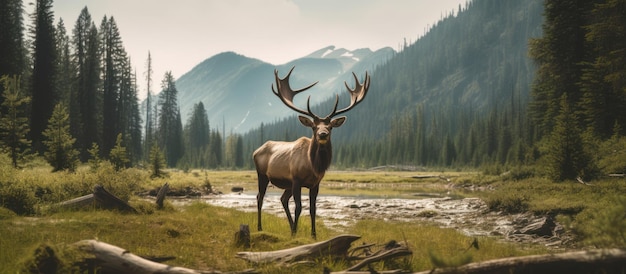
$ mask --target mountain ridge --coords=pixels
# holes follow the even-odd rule
[[[343,82],[353,71],[358,75],[362,74],[389,59],[396,53],[391,47],[383,48],[376,51],[364,48],[352,51],[331,45],[281,65],[274,65],[230,51],[220,53],[205,59],[177,80],[178,99],[183,125],[187,122],[194,104],[202,101],[207,112],[211,127],[225,128],[232,132],[242,133],[257,127],[262,123],[269,123],[292,114],[293,111],[283,106],[271,91],[274,69],[278,71],[280,77],[284,77],[291,68],[295,67],[291,80],[292,87],[296,88],[319,82],[310,92],[312,106],[337,93],[343,86]],[[296,98],[295,103],[304,107],[306,98]]]

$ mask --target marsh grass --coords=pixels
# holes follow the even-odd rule
[[[315,242],[309,237],[310,229],[308,217],[302,219],[298,234],[292,239],[285,219],[263,214],[264,232],[257,232],[252,227],[251,248],[247,249],[234,246],[234,235],[240,224],[255,224],[256,214],[211,206],[204,203],[196,202],[179,209],[168,208],[148,214],[123,214],[111,211],[60,212],[44,217],[11,217],[0,220],[0,246],[13,248],[0,250],[0,264],[4,269],[17,271],[25,269],[33,260],[35,251],[43,244],[52,248],[61,260],[61,272],[72,271],[72,263],[80,260],[84,257],[76,252],[71,244],[84,239],[95,239],[122,247],[138,255],[149,256],[176,256],[167,264],[205,270],[239,271],[253,267],[263,273],[293,273],[296,269],[300,273],[321,273],[324,266],[337,271],[348,267],[347,263],[333,261],[329,258],[321,258],[316,266],[288,268],[271,265],[253,265],[234,257],[238,251],[271,251]],[[327,239],[345,233],[361,235],[361,240],[354,243],[353,247],[362,243],[374,243],[379,247],[392,240],[407,242],[414,253],[406,259],[398,260],[392,265],[378,265],[379,269],[386,267],[408,269],[415,271],[430,269],[433,265],[433,254],[449,263],[458,258],[470,257],[474,260],[479,260],[546,252],[540,249],[520,249],[512,244],[504,244],[488,238],[479,238],[480,249],[468,249],[473,239],[450,229],[441,229],[431,225],[387,222],[376,220],[359,221],[353,228],[342,232],[331,231],[318,224],[318,239]]]
[[[548,252],[542,247],[532,247],[520,248],[520,246],[509,243],[504,243],[492,238],[484,237],[474,238],[466,236],[453,229],[443,229],[436,226],[423,223],[389,222],[378,220],[359,221],[350,231],[355,234],[361,235],[363,240],[372,243],[383,245],[391,240],[408,244],[414,254],[404,262],[403,269],[409,269],[413,271],[421,271],[444,266],[456,266],[467,263],[491,259],[542,253]],[[475,239],[477,243],[477,248],[472,244]]]
[[[245,213],[230,209],[221,208],[198,202],[179,209],[156,210],[151,214],[123,214],[112,211],[95,211],[61,212],[44,217],[10,217],[0,220],[0,261],[1,268],[13,273],[25,269],[33,259],[35,250],[43,243],[56,251],[62,262],[62,270],[58,273],[65,273],[71,270],[73,263],[83,258],[73,251],[72,244],[83,239],[95,239],[124,248],[138,255],[159,257],[175,255],[176,259],[166,263],[173,265],[206,270],[239,271],[253,267],[246,262],[235,258],[236,253],[245,249],[234,246],[234,235],[240,224],[253,224],[257,214]],[[252,232],[252,250],[275,250],[312,242],[309,236],[309,227],[304,225],[295,238],[291,238],[285,219],[268,215],[263,215],[266,232]],[[322,227],[318,229],[318,237],[330,237],[329,231]],[[269,266],[264,266],[268,273],[276,273],[280,268]]]
[[[50,173],[51,169],[42,165],[33,165],[21,170],[13,169],[0,157],[0,211],[0,273],[17,273],[29,267],[34,260],[36,250],[45,250],[48,246],[61,261],[61,273],[71,272],[72,264],[82,257],[71,244],[86,239],[97,239],[126,249],[138,255],[177,257],[166,264],[206,270],[237,271],[253,268],[262,273],[321,273],[324,266],[334,271],[345,269],[347,263],[321,258],[316,267],[300,266],[296,269],[271,265],[253,265],[234,257],[238,251],[271,251],[314,242],[310,235],[310,219],[306,214],[300,219],[298,235],[292,238],[285,218],[263,213],[264,232],[256,232],[256,214],[212,206],[198,201],[184,206],[174,206],[166,199],[165,209],[157,210],[154,204],[135,195],[159,187],[168,182],[174,188],[209,185],[219,191],[228,192],[232,186],[243,186],[249,191],[256,192],[256,175],[254,171],[215,171],[193,170],[186,172],[171,170],[166,178],[150,179],[148,171],[134,168],[117,172],[106,163],[95,171],[86,166],[80,166],[76,173]],[[616,179],[593,182],[593,187],[571,182],[553,183],[543,179],[533,178],[511,181],[499,176],[476,173],[442,173],[451,183],[438,178],[418,179],[410,178],[418,172],[354,172],[332,171],[323,179],[321,194],[358,195],[405,195],[416,192],[444,193],[450,190],[450,185],[460,187],[475,185],[494,190],[469,192],[464,195],[479,196],[489,203],[498,200],[500,204],[517,210],[527,210],[539,214],[556,214],[569,230],[577,234],[580,246],[606,247],[611,246],[624,247],[626,226],[626,182]],[[430,224],[366,220],[342,231],[328,230],[319,219],[317,225],[318,240],[325,240],[344,233],[362,235],[361,242],[383,245],[391,240],[408,243],[414,254],[385,267],[419,271],[442,265],[453,265],[496,258],[549,252],[541,248],[504,243],[492,238],[478,238],[479,249],[469,247],[474,239],[450,229],[442,229]],[[113,211],[91,210],[71,212],[56,212],[48,209],[52,204],[91,193],[95,184],[100,184],[117,196],[128,200],[141,214],[123,214]],[[234,247],[234,235],[240,224],[249,224],[252,231],[252,246],[248,249]]]
[[[607,178],[593,182],[589,185],[584,185],[574,181],[567,181],[559,183],[555,183],[539,178],[532,178],[519,181],[501,181],[493,184],[495,191],[477,193],[493,210],[508,212],[522,212],[529,211],[538,215],[555,215],[560,222],[566,225],[566,229],[576,236],[576,246],[583,247],[626,247],[626,183],[625,179]]]

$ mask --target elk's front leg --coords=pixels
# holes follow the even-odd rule
[[[311,235],[313,239],[316,239],[316,230],[315,225],[316,211],[316,200],[319,190],[319,185],[317,185],[309,190],[310,209],[311,227]]]
[[[294,198],[295,206],[295,215],[294,222],[292,228],[292,236],[296,236],[298,221],[302,210],[301,195],[301,188],[300,183],[294,182],[292,192]]]
[[[289,199],[291,198],[292,194],[292,190],[287,188],[283,193],[281,197],[281,202],[283,206],[285,212],[290,225],[290,228],[293,232],[294,228],[294,222],[291,215],[289,207]]]
[[[264,197],[269,183],[269,178],[263,174],[259,172],[258,173],[258,189],[259,191],[257,195],[258,223],[258,231],[262,231],[262,226],[261,215]]]

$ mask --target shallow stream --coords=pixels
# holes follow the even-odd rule
[[[558,237],[541,237],[516,234],[523,226],[536,222],[542,217],[533,216],[529,214],[502,214],[495,212],[489,212],[485,203],[478,198],[464,198],[453,195],[430,193],[415,193],[410,195],[406,194],[381,197],[371,196],[336,195],[324,195],[321,190],[317,200],[317,211],[318,221],[323,222],[325,226],[340,232],[360,220],[369,219],[379,219],[391,221],[416,222],[431,222],[441,227],[455,229],[469,236],[493,236],[515,242],[543,244],[552,248],[559,248],[564,241]],[[196,198],[210,204],[250,212],[257,212],[256,198],[257,190],[247,190],[240,192],[233,192],[216,195],[207,195]],[[280,199],[282,193],[279,189],[269,188],[264,200],[263,212],[285,218],[285,224],[287,223]],[[308,193],[303,191],[302,200],[303,207],[302,216],[309,215],[309,202]],[[185,203],[190,199],[174,199],[174,203]],[[294,206],[292,198],[290,206],[293,215]]]

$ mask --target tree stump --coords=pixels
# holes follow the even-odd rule
[[[106,190],[100,185],[96,185],[94,188],[94,195],[97,205],[101,206],[108,209],[116,209],[122,212],[138,213],[137,210],[124,201],[120,199]]]
[[[158,209],[162,209],[163,207],[164,200],[168,191],[169,191],[169,183],[166,182],[159,190],[156,197],[156,202]]]
[[[235,234],[235,245],[238,247],[242,247],[249,248],[251,239],[250,238],[250,232],[249,225],[245,224],[241,224],[238,231]]]

